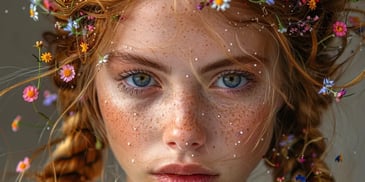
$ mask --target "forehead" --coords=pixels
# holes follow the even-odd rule
[[[157,0],[150,1],[137,1],[126,13],[126,19],[121,22],[116,35],[116,40],[126,45],[130,45],[139,48],[155,48],[166,49],[172,52],[171,47],[178,49],[191,49],[196,52],[202,53],[204,47],[211,46],[222,49],[223,47],[223,52],[230,50],[235,52],[244,50],[248,54],[262,54],[274,51],[274,40],[268,30],[262,30],[261,27],[251,20],[259,16],[243,3],[235,2],[231,2],[231,8],[222,13],[208,7],[201,11],[197,10],[196,6],[198,5],[199,1],[187,1],[167,0],[163,1]]]

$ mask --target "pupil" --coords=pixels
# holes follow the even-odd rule
[[[230,88],[234,88],[238,86],[241,82],[241,77],[237,75],[231,74],[229,75],[227,75],[223,77],[223,82],[225,85],[226,86]]]
[[[132,79],[133,79],[134,84],[140,87],[144,87],[148,85],[150,83],[151,79],[152,78],[148,75],[141,73],[133,75]]]

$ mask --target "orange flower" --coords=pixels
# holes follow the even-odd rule
[[[317,6],[316,7],[317,1],[318,0],[310,0],[308,3],[308,5],[311,10],[315,10]]]
[[[46,63],[50,62],[52,60],[52,56],[50,52],[45,52],[47,53],[42,53],[41,58],[42,61]]]
[[[80,44],[81,50],[82,53],[86,53],[88,51],[88,47],[89,48],[87,43],[83,42]]]
[[[21,119],[21,116],[19,115],[17,115],[13,121],[11,125],[12,126],[12,130],[13,132],[17,132],[19,128],[19,123]]]

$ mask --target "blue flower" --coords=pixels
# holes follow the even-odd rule
[[[299,174],[299,176],[298,174],[295,178],[296,181],[301,182],[306,182],[307,181],[305,176]]]
[[[57,94],[53,93],[49,92],[51,91],[45,90],[43,95],[44,95],[43,105],[46,106],[50,106],[51,104],[57,100]]]
[[[334,81],[332,80],[330,80],[326,78],[323,80],[323,86],[329,88],[333,87],[334,85]]]
[[[274,5],[275,4],[275,0],[266,0],[266,3],[269,5]]]
[[[326,78],[323,80],[323,86],[318,93],[318,94],[322,94],[325,95],[329,93],[330,91],[330,87],[331,89],[334,85],[334,81]]]
[[[68,34],[70,35],[75,34],[77,33],[77,29],[80,27],[77,21],[75,21],[70,18],[69,17],[67,25],[62,29],[65,31],[71,32]]]

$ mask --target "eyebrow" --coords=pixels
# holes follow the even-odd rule
[[[121,58],[121,61],[125,61],[138,64],[144,66],[150,67],[161,71],[167,74],[171,73],[171,68],[166,65],[161,64],[154,60],[146,57],[142,55],[134,54],[126,52],[112,52],[114,53],[110,53],[112,59],[114,57]],[[214,62],[211,63],[201,68],[199,68],[198,72],[201,73],[205,73],[214,70],[218,68],[230,66],[237,64],[237,62],[240,63],[245,64],[254,62],[258,62],[258,61],[251,57],[245,55],[243,56],[236,56],[229,58],[219,59],[218,61]],[[260,60],[266,60],[263,58],[257,58]],[[245,62],[244,63],[241,61],[245,60]]]
[[[258,61],[253,58],[249,56],[244,55],[242,56],[234,56],[230,58],[225,58],[209,64],[205,66],[200,69],[199,70],[200,73],[204,73],[217,69],[217,68],[230,66],[238,64],[244,64],[257,62],[258,63],[260,62]],[[256,59],[264,61],[265,63],[265,59],[263,58],[259,58],[259,57]]]
[[[157,63],[157,61],[153,60],[142,55],[135,54],[124,52],[112,52],[114,53],[110,53],[111,58],[115,57],[120,58],[121,58],[120,61],[125,61],[138,64],[144,66],[150,67],[161,71],[165,73],[169,73],[171,72],[171,68],[165,65]]]

